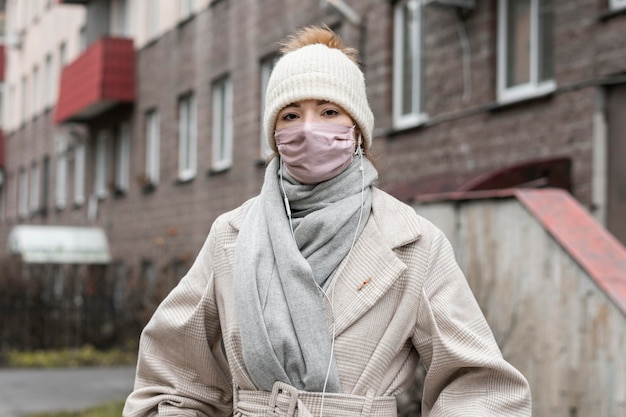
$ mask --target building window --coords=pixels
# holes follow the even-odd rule
[[[228,77],[222,79],[214,84],[212,89],[213,107],[212,120],[213,124],[212,129],[212,171],[218,172],[230,168],[232,164],[233,140],[232,99],[232,82]]]
[[[0,168],[0,222],[4,221],[6,216],[5,215],[6,211],[5,210],[5,191],[7,188],[5,184],[6,178],[4,170]]]
[[[263,116],[265,108],[265,97],[267,89],[267,86],[271,73],[278,58],[276,56],[272,56],[261,61],[261,85],[260,98],[261,96],[260,121],[261,130],[260,139],[260,155],[262,159],[264,159],[270,156],[272,152],[267,140],[263,126]]]
[[[31,116],[36,118],[39,108],[39,99],[40,93],[39,88],[40,90],[39,79],[39,69],[37,65],[33,69],[32,81],[31,96],[32,94],[31,101]]]
[[[27,27],[29,16],[29,10],[30,2],[26,1],[20,3],[22,3],[22,27],[25,28]]]
[[[178,135],[179,137],[179,149],[178,178],[182,181],[186,181],[195,177],[197,170],[197,113],[195,100],[193,94],[190,94],[180,98],[178,107],[179,113]]]
[[[46,155],[43,160],[42,165],[42,190],[41,197],[42,195],[41,208],[41,214],[45,216],[48,212],[50,195],[50,158]]]
[[[45,59],[44,76],[43,82],[44,84],[43,90],[44,98],[44,109],[49,109],[53,104],[53,88],[54,84],[53,75],[52,58],[51,54],[48,54]]]
[[[152,6],[148,7],[147,14],[147,32],[148,39],[156,38],[158,34],[159,24],[159,0],[152,0]]]
[[[141,263],[141,279],[144,285],[144,294],[149,295],[154,291],[156,284],[157,277],[156,274],[156,269],[153,261],[148,259],[144,259]]]
[[[611,2],[610,4],[612,9],[616,9],[614,10],[626,8],[626,0],[610,0]]]
[[[554,80],[553,57],[553,0],[499,0],[498,67],[498,101],[506,103],[548,94],[556,89],[556,84]]]
[[[423,111],[423,95],[422,54],[423,45],[422,36],[421,4],[419,0],[405,0],[397,3],[394,7],[394,51],[393,74],[393,126],[398,129],[415,126],[423,122],[426,117]]]
[[[107,167],[109,134],[106,132],[99,132],[96,138],[95,171],[95,193],[98,198],[102,199],[108,197],[107,181],[108,171]]]
[[[192,15],[193,11],[194,4],[194,0],[179,0],[180,10],[180,16],[181,20],[184,20],[188,18]]]
[[[143,186],[155,186],[159,181],[160,159],[160,119],[158,111],[152,110],[146,114],[146,162],[145,181]]]
[[[57,209],[61,210],[65,208],[67,203],[67,154],[64,148],[61,151],[57,152],[56,159],[55,193],[55,205]]]
[[[7,122],[4,118],[5,97],[5,84],[0,82],[0,126],[7,126]]]
[[[79,141],[74,148],[74,203],[76,207],[82,206],[85,202],[85,173],[86,169],[85,160],[86,153],[85,144]]]
[[[86,26],[82,26],[79,30],[79,40],[78,45],[79,43],[79,49],[81,53],[86,49],[88,45],[87,34]]]
[[[31,214],[35,214],[39,211],[40,205],[40,177],[39,166],[34,162],[31,167],[30,184],[29,209]]]
[[[66,64],[67,62],[67,47],[65,42],[62,42],[59,46],[59,66],[60,72]]]
[[[114,3],[115,10],[114,14],[115,18],[115,24],[113,32],[118,35],[126,37],[130,36],[129,20],[128,15],[128,4],[127,0],[118,0]]]
[[[15,93],[15,88],[14,84],[9,86],[8,94],[5,107],[4,105],[2,110],[6,112],[6,119],[5,123],[12,131],[15,126],[14,114],[14,109],[16,104],[15,101],[16,100]]]
[[[20,218],[26,218],[29,212],[28,201],[28,174],[25,168],[21,167],[19,172],[18,183],[18,214]]]
[[[128,123],[122,123],[117,130],[115,149],[115,190],[119,193],[126,193],[129,188],[130,164],[130,128]]]
[[[28,116],[27,97],[27,80],[26,76],[23,76],[21,82],[21,104],[20,102],[21,111],[20,124],[25,124]]]

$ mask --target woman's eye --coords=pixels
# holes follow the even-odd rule
[[[333,109],[325,109],[323,113],[324,116],[334,116],[339,115],[339,112],[337,110]]]
[[[295,120],[297,117],[298,116],[294,113],[287,113],[282,116],[281,115],[281,120],[289,121],[290,120]]]

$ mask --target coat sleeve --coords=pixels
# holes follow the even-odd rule
[[[455,259],[452,247],[441,231],[437,228],[431,243],[428,266],[422,289],[417,322],[413,337],[413,341],[427,370],[422,401],[422,415],[426,417],[444,416],[448,417],[461,416],[531,416],[531,400],[528,382],[520,372],[503,359],[501,352],[468,284]]]
[[[228,416],[232,410],[232,388],[229,370],[222,347],[220,326],[214,291],[213,259],[217,220],[190,270],[160,305],[143,331],[140,340],[137,368],[134,389],[127,399],[123,413],[123,417],[141,417],[165,415],[188,416]]]

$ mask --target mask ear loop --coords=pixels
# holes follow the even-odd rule
[[[284,167],[283,164],[283,159],[279,154],[280,168],[279,166],[280,184],[281,188],[284,198],[284,203],[289,223],[291,233],[295,242],[295,236],[293,228],[292,219],[292,215],[288,198],[284,187],[283,172]]]
[[[361,171],[362,182],[361,193],[361,204],[359,217],[357,225],[357,230],[353,238],[353,241],[350,249],[350,253],[355,244],[362,219],[363,214],[364,202],[364,194],[365,182],[363,157],[362,138],[360,131],[358,135],[357,153],[360,159],[360,166],[359,170]]]

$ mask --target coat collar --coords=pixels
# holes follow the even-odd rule
[[[330,292],[333,301],[331,307],[335,325],[334,334],[339,335],[364,314],[387,292],[408,267],[393,250],[416,241],[421,237],[421,229],[417,215],[413,209],[378,189],[373,189],[372,200],[372,212],[367,224],[349,256],[339,266],[339,274],[334,279]]]
[[[386,293],[407,268],[393,250],[418,240],[422,235],[419,217],[412,208],[380,190],[373,187],[372,194],[372,212],[364,229],[350,254],[341,263],[338,268],[338,274],[333,280],[329,292],[333,301],[328,305],[327,312],[335,317],[329,319],[335,326],[334,332],[336,336],[341,333],[366,312]],[[229,222],[232,227],[239,231],[243,216],[253,198],[231,213]]]
[[[394,249],[415,241],[419,239],[421,235],[421,227],[419,223],[416,219],[415,211],[409,206],[401,202],[378,188],[372,187],[372,225],[367,224],[371,227],[375,225],[384,241],[390,249]],[[246,210],[256,197],[247,201],[238,208],[231,212],[229,223],[233,228],[239,231]]]

